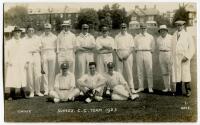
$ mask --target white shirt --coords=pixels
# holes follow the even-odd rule
[[[113,70],[113,75],[111,76],[110,74],[106,73],[105,78],[106,78],[106,82],[110,88],[111,89],[112,89],[117,85],[123,85],[127,84],[127,83],[124,78],[121,74],[121,73],[114,71]]]
[[[132,48],[136,45],[134,45],[134,41],[132,35],[126,32],[123,36],[120,32],[117,36],[116,34],[115,41],[115,49],[117,50],[118,54],[119,57],[122,58],[128,55],[131,48]]]
[[[101,74],[96,72],[94,76],[90,75],[91,74],[86,74],[82,76],[79,80],[81,82],[87,84],[89,88],[94,89],[99,85],[103,84],[104,82],[105,84],[105,79]]]
[[[113,49],[114,49],[114,39],[112,37],[108,36],[105,38],[102,36],[98,37],[97,36],[96,42],[96,46],[97,50],[99,50],[103,48],[103,46],[110,47]],[[112,53],[108,53],[106,54],[100,54],[100,56],[103,56],[104,61],[108,62],[112,62],[110,61],[114,59],[113,58]]]
[[[54,50],[56,47],[56,42],[57,38],[56,35],[55,35],[52,33],[48,34],[50,35],[45,35],[45,33],[42,34],[40,40],[41,38],[42,50]]]
[[[76,44],[77,48],[86,47],[95,47],[96,46],[95,39],[92,35],[88,33],[85,35],[84,36],[81,32],[80,34],[76,39]]]
[[[27,55],[29,59],[30,62],[36,61],[37,59],[37,61],[40,60],[40,56],[39,52],[41,51],[41,47],[42,45],[40,40],[38,36],[35,35],[31,37],[31,38],[27,36],[23,39],[26,47],[24,48],[26,51],[28,55]]]
[[[169,34],[167,34],[164,38],[161,36],[160,35],[157,39],[157,42],[159,50],[162,50],[171,51],[172,47],[172,36]]]
[[[135,49],[138,50],[147,50],[154,51],[155,43],[153,36],[146,32],[146,34],[145,32],[143,36],[141,33],[136,36],[135,39]]]
[[[66,32],[62,31],[64,32],[62,32],[58,35],[57,42],[57,51],[59,51],[59,49],[73,50],[75,48],[76,44],[76,36],[71,32],[70,31]]]
[[[120,32],[117,36],[116,34],[115,41],[115,49],[122,50],[128,50],[132,47],[134,47],[134,41],[132,35],[126,32],[123,36]]]
[[[73,73],[67,72],[67,76],[63,76],[62,73],[57,74],[55,79],[55,83],[54,87],[56,88],[63,89],[71,89],[75,87],[75,77]]]

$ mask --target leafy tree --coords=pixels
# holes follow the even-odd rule
[[[120,28],[120,24],[123,23],[127,23],[127,25],[129,21],[130,21],[126,15],[127,15],[127,11],[126,13],[125,8],[119,9],[119,6],[116,4],[115,3],[112,7],[111,15],[112,19],[112,23],[113,21],[112,25],[113,29],[117,29]]]
[[[188,25],[189,21],[189,17],[188,13],[185,8],[185,6],[183,6],[179,7],[179,8],[175,13],[174,17],[173,18],[173,25],[175,21],[176,22],[178,20],[182,20],[186,21],[186,25]]]
[[[28,11],[27,7],[23,6],[17,6],[13,7],[8,10],[4,13],[4,21],[5,25],[16,25],[22,27],[26,27],[27,25],[28,13]]]
[[[157,15],[155,18],[156,23],[157,21],[158,26],[164,24],[168,26],[169,27],[171,27],[170,21],[167,17],[166,19],[165,17],[161,15]]]
[[[87,23],[85,24],[89,24],[90,28],[93,29],[97,29],[99,25],[99,21],[97,12],[93,9],[91,8],[84,8],[86,9],[81,9],[80,12],[78,19],[78,23],[77,26],[78,24],[77,28],[81,29],[82,24]]]

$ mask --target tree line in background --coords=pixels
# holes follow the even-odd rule
[[[126,12],[125,8],[121,8],[119,4],[117,2],[110,7],[109,5],[105,5],[101,10],[100,8],[97,12],[95,9],[91,8],[87,8],[81,9],[79,14],[77,22],[74,26],[76,29],[80,29],[82,24],[85,23],[89,24],[91,29],[98,30],[104,25],[106,25],[110,27],[112,29],[119,29],[121,23],[123,22],[128,24],[131,20],[131,15],[127,15],[127,10]],[[4,24],[9,25],[17,25],[21,27],[25,27],[27,26],[29,22],[25,21],[26,20],[28,19],[28,8],[23,6],[16,6],[12,8],[11,8],[7,11],[4,14]],[[185,20],[188,23],[189,18],[184,6],[182,7],[180,7],[176,12],[173,19],[173,24],[172,22],[173,25],[175,21],[179,19]],[[162,16],[163,15],[158,15],[157,17],[156,15],[155,21],[157,21],[158,25],[162,24],[166,24],[169,26],[171,25],[168,19]],[[60,17],[56,17],[55,20],[56,31],[58,31],[62,28],[60,28],[60,24],[62,23],[62,19]],[[34,25],[37,27],[39,26],[35,23]]]

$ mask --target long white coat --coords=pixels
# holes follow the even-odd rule
[[[190,64],[191,59],[193,56],[195,52],[194,42],[191,35],[189,34],[184,30],[183,30],[179,32],[180,36],[179,39],[177,39],[178,35],[177,36],[178,32],[177,31],[173,34],[172,41],[172,55],[173,59],[172,72],[172,81],[175,82],[189,82],[191,81]],[[186,62],[182,62],[182,60],[185,56],[188,60]]]
[[[7,72],[5,82],[5,87],[12,87],[17,88],[26,87],[27,84],[26,79],[26,70],[25,65],[27,61],[27,58],[24,47],[25,45],[23,39],[15,40],[17,39],[12,38],[11,40],[7,41],[7,43],[5,47],[5,63],[7,63],[10,65],[7,65]]]

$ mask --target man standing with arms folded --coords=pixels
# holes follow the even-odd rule
[[[155,42],[153,36],[148,33],[147,32],[147,26],[144,24],[142,24],[140,25],[141,33],[135,37],[135,48],[136,54],[137,72],[139,85],[139,89],[136,91],[139,92],[144,91],[144,68],[147,73],[148,89],[149,93],[153,93],[153,80],[152,63],[152,54],[154,50]]]
[[[176,95],[182,95],[182,83],[184,83],[186,91],[186,96],[188,96],[188,98],[191,94],[190,81],[191,83],[190,63],[191,60],[194,55],[195,51],[194,42],[190,34],[187,33],[184,28],[185,21],[179,20],[175,22],[175,23],[177,27],[177,31],[173,34],[173,38],[172,40],[173,46],[172,53],[173,57],[172,76],[172,80],[176,85]]]
[[[78,74],[78,78],[79,78],[83,75],[88,72],[88,70],[89,62],[93,62],[94,60],[94,51],[96,46],[95,39],[92,35],[88,33],[89,27],[87,24],[83,24],[82,27],[82,31],[76,39],[76,41],[77,51],[76,51],[78,59],[77,62],[78,60],[78,70],[79,70]]]
[[[97,37],[96,42],[96,47],[98,55],[97,56],[97,70],[99,73],[103,73],[107,72],[107,63],[109,62],[113,62],[113,57],[112,53],[114,48],[114,39],[108,35],[109,31],[107,30],[109,30],[107,26],[104,26],[101,28],[102,32],[102,36]]]
[[[42,69],[44,77],[44,91],[45,91],[44,95],[48,95],[49,91],[51,91],[53,88],[55,80],[55,73],[56,57],[56,42],[57,38],[51,31],[51,24],[47,23],[45,24],[44,25],[45,30],[44,33],[40,36],[42,47]]]
[[[40,41],[38,36],[34,35],[34,29],[30,24],[27,28],[27,35],[24,39],[26,46],[24,49],[26,49],[28,55],[27,55],[29,63],[27,71],[28,71],[28,86],[30,90],[30,94],[29,96],[30,98],[34,97],[34,91],[37,96],[45,96],[40,92],[41,80],[41,75],[42,77],[41,70],[41,41]]]
[[[68,62],[70,66],[69,65],[70,70],[69,71],[73,73],[74,73],[75,69],[75,50],[76,42],[76,38],[75,34],[74,34],[70,31],[71,25],[71,21],[69,20],[65,20],[67,21],[64,21],[62,25],[63,31],[58,35],[57,42],[57,50],[58,58],[59,68],[62,63],[67,61]]]
[[[128,78],[128,82],[130,89],[132,93],[136,93],[134,86],[133,79],[132,68],[133,70],[133,58],[132,51],[133,53],[134,43],[133,38],[131,34],[127,33],[127,25],[126,23],[122,23],[120,27],[121,27],[121,31],[120,32],[115,38],[115,45],[116,57],[116,61],[117,71],[119,71],[122,75],[124,69],[126,73]]]

